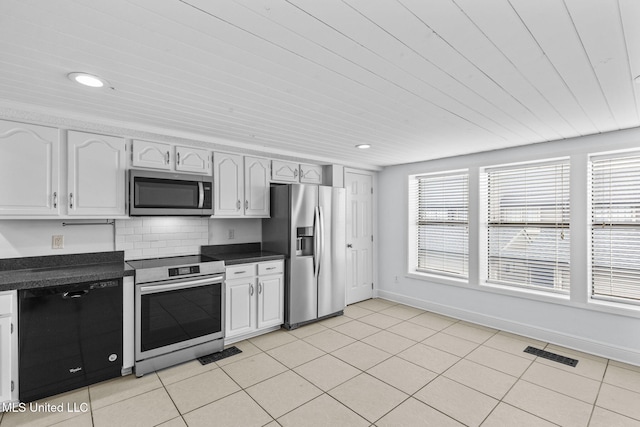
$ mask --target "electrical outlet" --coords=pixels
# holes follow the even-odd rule
[[[228,238],[229,240],[234,239],[235,239],[235,229],[228,229]]]
[[[398,284],[399,283],[399,279],[398,276],[395,276],[394,281],[395,284]]]
[[[63,249],[64,247],[64,236],[62,235],[52,235],[52,249]]]

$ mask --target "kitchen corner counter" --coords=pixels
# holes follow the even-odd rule
[[[286,255],[268,251],[262,251],[260,243],[249,243],[247,244],[221,245],[202,246],[201,251],[202,254],[216,259],[224,261],[226,266],[248,263],[269,261],[276,260],[283,260]]]
[[[113,252],[107,252],[84,254],[58,255],[37,257],[32,257],[5,259],[0,260],[0,291],[38,288],[71,284],[98,281],[118,279],[134,275],[134,269],[124,262],[124,254],[121,250]]]

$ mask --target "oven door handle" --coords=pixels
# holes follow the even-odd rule
[[[218,276],[214,276],[204,279],[196,280],[185,282],[181,282],[169,284],[159,285],[152,285],[140,286],[139,290],[141,295],[163,292],[174,290],[183,289],[187,289],[204,285],[222,283],[224,278],[223,274]]]

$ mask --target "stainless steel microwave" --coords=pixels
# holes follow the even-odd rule
[[[212,177],[176,173],[139,170],[129,170],[129,216],[209,216],[213,214],[213,181]]]

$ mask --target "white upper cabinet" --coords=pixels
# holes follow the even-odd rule
[[[243,216],[243,207],[242,203],[244,183],[243,166],[243,159],[241,155],[214,152],[214,215],[225,216]]]
[[[115,137],[74,131],[68,131],[68,183],[67,206],[69,215],[78,216],[122,216],[126,215],[125,198],[125,170],[126,160],[124,139]]]
[[[323,166],[307,164],[300,164],[292,162],[277,160],[271,160],[271,178],[273,182],[292,183],[298,183],[319,184],[323,184],[322,167]]]
[[[270,213],[269,204],[269,161],[263,158],[245,157],[234,154],[214,152],[214,216],[229,217],[268,217]]]
[[[208,150],[181,146],[175,146],[175,167],[176,171],[189,172],[211,175],[212,169],[210,158],[211,154]]]
[[[41,216],[58,215],[60,199],[59,168],[60,152],[59,131],[53,128],[6,121],[0,121],[0,195],[0,215],[36,215]]]
[[[132,166],[135,168],[146,168],[160,170],[195,173],[206,175],[211,175],[212,169],[211,158],[211,154],[208,150],[182,146],[175,146],[165,143],[154,142],[139,140],[133,140],[132,147]]]
[[[319,184],[323,184],[322,166],[316,165],[304,164],[300,164],[299,171],[300,183]]]
[[[162,170],[171,170],[171,166],[172,158],[171,159],[172,146],[168,144],[138,140],[133,140],[132,145],[132,166],[138,168],[146,168]]]
[[[271,177],[273,181],[284,182],[289,182],[294,183],[299,181],[298,175],[299,171],[298,170],[299,165],[296,163],[284,161],[276,160],[272,160],[271,163],[272,173]]]
[[[245,201],[244,212],[246,216],[268,217],[270,214],[270,183],[269,176],[270,174],[269,161],[263,158],[244,157],[244,195]]]

